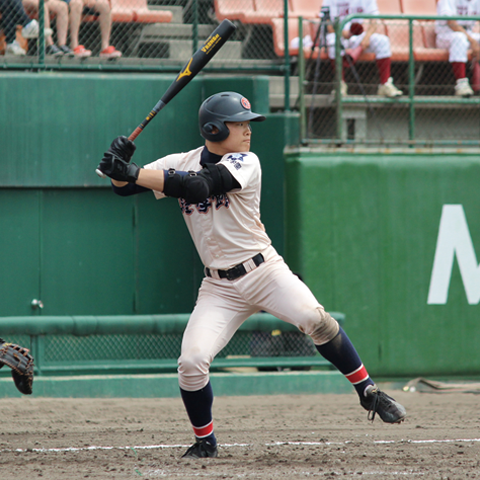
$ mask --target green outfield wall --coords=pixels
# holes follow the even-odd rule
[[[348,319],[347,329],[371,374],[392,375],[479,375],[480,359],[478,343],[480,336],[480,272],[476,252],[480,252],[480,196],[478,184],[480,177],[480,152],[415,150],[397,151],[337,151],[300,149],[287,151],[287,218],[286,257],[292,268],[300,273],[327,310],[342,310]]]
[[[184,223],[176,199],[156,201],[151,193],[122,199],[112,193],[108,181],[97,177],[94,171],[103,153],[116,135],[129,135],[146,116],[174,79],[175,75],[29,72],[2,72],[0,79],[0,316],[51,315],[113,315],[186,313],[192,309],[203,270]],[[293,114],[269,114],[268,77],[212,77],[199,75],[161,111],[137,139],[134,159],[140,166],[167,154],[196,148],[203,143],[197,124],[197,112],[202,101],[213,93],[228,90],[240,91],[251,101],[253,109],[267,116],[268,120],[253,126],[252,148],[261,158],[264,175],[264,187],[262,192],[263,220],[276,248],[282,253],[284,248],[284,145],[298,142],[298,117]],[[43,308],[32,309],[32,300],[41,300]]]

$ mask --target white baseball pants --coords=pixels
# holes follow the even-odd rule
[[[468,60],[468,51],[470,47],[470,43],[468,40],[466,35],[462,32],[456,32],[452,30],[445,33],[438,34],[436,37],[436,44],[437,48],[449,50],[449,62],[455,62],[466,63]],[[480,33],[468,32],[478,43],[480,40]]]
[[[262,310],[298,327],[303,332],[311,336],[315,344],[321,345],[331,340],[338,333],[339,325],[324,309],[318,302],[310,290],[288,267],[272,246],[263,252],[265,262],[247,274],[233,281],[205,277],[200,288],[197,301],[183,336],[181,355],[178,361],[179,384],[182,389],[188,391],[196,391],[202,389],[209,382],[209,367],[214,358],[227,344],[244,321],[253,314]]]

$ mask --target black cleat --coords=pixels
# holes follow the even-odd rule
[[[385,423],[400,423],[406,418],[406,411],[404,407],[382,391],[380,391],[376,385],[369,385],[365,391],[365,396],[360,398],[361,405],[369,412],[368,419],[373,422],[376,414],[376,412]]]
[[[218,454],[217,445],[213,446],[207,441],[198,440],[195,444],[188,448],[187,452],[181,458],[191,458],[195,459],[204,458],[216,458]]]

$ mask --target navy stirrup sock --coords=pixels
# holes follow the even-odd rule
[[[182,399],[194,431],[195,436],[198,440],[207,441],[210,445],[215,446],[216,444],[216,439],[214,434],[212,413],[213,397],[213,391],[210,382],[202,389],[194,392],[184,390],[180,388]]]
[[[316,345],[317,350],[322,356],[333,364],[352,384],[359,396],[363,397],[365,389],[368,385],[374,384],[362,362],[356,350],[344,330],[340,327],[338,334],[328,343],[321,345]]]

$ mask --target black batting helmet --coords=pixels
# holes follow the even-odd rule
[[[265,116],[251,112],[250,102],[245,97],[238,93],[234,92],[223,92],[212,95],[203,102],[199,110],[199,125],[201,134],[205,139],[214,142],[224,141],[229,136],[229,131],[224,122],[258,121],[265,121]],[[218,132],[213,133],[214,127],[218,128]]]

